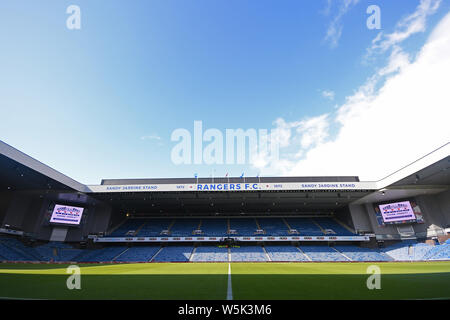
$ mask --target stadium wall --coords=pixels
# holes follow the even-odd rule
[[[85,216],[80,226],[70,227],[62,227],[68,230],[64,241],[80,241],[85,240],[90,233],[97,233],[106,231],[111,217],[111,206],[85,195],[80,196],[76,193],[58,192],[59,191],[47,192],[31,192],[26,192],[16,191],[9,193],[5,193],[0,196],[0,216],[1,228],[6,224],[15,229],[17,229],[39,240],[47,241],[50,240],[55,225],[50,225],[48,221],[50,217],[49,209],[53,203],[68,203],[81,206],[85,208]]]
[[[117,227],[123,222],[127,219],[126,218],[124,215],[124,213],[116,209],[117,210],[112,210],[108,225],[106,229],[105,228],[105,232],[109,232]]]
[[[373,229],[367,211],[363,205],[349,205],[349,212],[350,212],[354,227],[357,232],[373,233]]]
[[[449,190],[436,194],[418,196],[414,198],[422,210],[424,220],[424,224],[413,223],[412,225],[415,235],[419,238],[431,237],[437,235],[450,225],[450,191]],[[359,231],[372,232],[379,236],[383,237],[397,239],[401,237],[397,228],[400,225],[391,225],[379,226],[376,217],[372,203],[361,205],[351,205],[349,206],[355,228]]]
[[[20,192],[14,192],[11,200],[6,210],[5,216],[3,220],[3,225],[8,225],[14,228],[23,229],[23,224],[26,214],[26,213],[30,211],[30,207],[32,204],[32,197],[28,194]],[[30,230],[23,230],[26,231]]]
[[[48,240],[51,233],[51,228],[42,225],[42,221],[45,216],[45,209],[49,202],[46,197],[42,197],[35,193],[27,192],[17,192],[19,191],[13,193],[10,203],[9,203],[5,212],[5,217],[3,221],[3,225],[7,224],[14,228],[16,228],[39,239]]]
[[[441,210],[442,213],[445,220],[446,226],[446,227],[450,227],[450,189],[437,195],[438,200],[440,204]]]
[[[66,241],[81,241],[86,239],[89,234],[95,234],[106,231],[111,217],[111,208],[109,205],[96,201],[87,207],[88,211],[85,222],[81,227],[77,228],[69,228],[66,238]]]
[[[345,207],[336,211],[336,218],[340,221],[347,225],[349,227],[355,230],[355,227],[349,207]]]
[[[28,210],[23,217],[22,222],[22,230],[27,233],[39,236],[37,237],[45,240],[49,239],[51,232],[51,228],[42,228],[42,222],[45,217],[46,209],[49,203],[47,199],[36,196],[31,197],[29,209]]]
[[[424,214],[425,225],[428,227],[432,224],[436,225],[440,227],[445,228],[450,225],[450,190],[448,190],[438,194],[428,195],[424,195],[416,197],[416,199]]]
[[[4,193],[0,193],[0,226],[3,226],[3,222],[5,218],[7,210],[11,201],[12,197],[12,193],[10,192],[2,192]]]

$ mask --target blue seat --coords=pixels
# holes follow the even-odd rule
[[[377,249],[365,248],[353,245],[338,245],[334,247],[342,253],[354,261],[393,261],[393,258]]]
[[[272,261],[309,261],[307,257],[298,250],[298,248],[290,245],[283,245],[285,246],[277,245],[265,245],[265,249]]]
[[[286,218],[286,220],[289,225],[292,229],[296,229],[299,233],[300,236],[322,236],[325,234],[321,231],[320,227],[315,224],[311,219],[307,218]]]
[[[351,232],[347,229],[341,225],[332,218],[326,217],[322,218],[313,218],[314,221],[322,227],[322,229],[327,229],[331,230],[336,234],[334,235],[343,236],[354,236],[355,234]]]
[[[324,245],[301,245],[303,246],[299,246],[302,251],[309,257],[310,257],[312,261],[349,261],[348,259],[343,256],[343,255],[332,248]]]
[[[193,246],[168,246],[164,248],[154,257],[153,261],[158,262],[184,262],[189,261],[190,256],[193,250]]]
[[[256,229],[257,231],[257,227],[255,219],[251,218],[233,218],[235,219],[230,219],[230,229],[232,230],[236,230],[236,232],[235,236],[254,236]]]
[[[204,236],[213,237],[223,237],[227,236],[228,230],[227,219],[203,218],[202,221],[200,229],[202,230]]]
[[[288,227],[283,221],[281,218],[258,218],[257,220],[260,226],[265,232],[264,236],[284,236],[289,235],[288,231]]]
[[[264,252],[261,246],[250,246],[245,245],[245,246],[236,247],[232,247],[230,248],[231,256],[231,261],[243,261],[247,262],[258,261],[268,261],[267,257]]]
[[[135,246],[137,247],[132,247],[125,251],[119,256],[113,261],[122,262],[146,262],[150,260],[160,249],[162,247],[158,246]]]
[[[221,262],[228,261],[228,248],[226,247],[222,247],[210,245],[203,245],[197,247],[194,254],[193,255],[192,261],[199,262]]]

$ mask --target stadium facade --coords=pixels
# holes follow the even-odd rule
[[[433,255],[439,259],[449,259],[450,209],[450,143],[378,181],[360,181],[357,176],[313,177],[254,177],[144,179],[105,179],[98,185],[85,185],[70,178],[0,141],[0,260],[75,261],[236,261],[323,261],[392,260],[407,260],[413,255],[411,247],[423,253],[419,258],[415,252],[416,261]]]

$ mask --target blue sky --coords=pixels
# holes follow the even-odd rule
[[[103,178],[159,177],[192,177],[194,173],[204,176],[224,176],[226,172],[237,177],[244,171],[248,177],[262,171],[266,175],[308,175],[289,166],[285,169],[264,170],[251,165],[173,165],[169,154],[175,143],[169,140],[171,134],[177,127],[192,130],[194,120],[202,120],[204,128],[241,128],[270,129],[276,127],[276,119],[282,119],[286,122],[300,122],[326,114],[334,115],[367,80],[388,63],[392,50],[367,57],[367,50],[380,31],[386,34],[395,32],[400,21],[417,10],[420,1],[405,0],[387,1],[341,0],[305,1],[243,0],[221,1],[200,0],[190,1],[173,0],[149,1],[41,1],[5,0],[0,3],[0,139],[82,183],[97,184]],[[449,1],[441,1],[437,9],[426,16],[426,28],[402,42],[402,51],[415,56],[426,42],[432,30],[450,10]],[[369,30],[366,26],[366,8],[372,4],[380,5],[382,30]],[[66,29],[66,8],[73,3],[81,8],[81,30]],[[343,29],[335,44],[326,37],[327,31],[346,2],[351,4],[336,24]],[[332,141],[343,125],[330,121],[325,139]],[[417,154],[430,152],[437,143],[422,148]],[[414,161],[415,152],[400,163]],[[296,152],[296,144],[291,144],[285,150]],[[322,92],[333,92],[332,97],[325,97]],[[305,155],[313,145],[302,151]],[[315,144],[325,143],[320,138]]]

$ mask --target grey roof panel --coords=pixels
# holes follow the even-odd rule
[[[213,178],[209,177],[210,178],[198,178],[198,182],[196,178],[154,178],[146,179],[103,179],[100,185],[122,185],[145,184],[184,184],[205,183],[228,183],[240,183],[244,182],[244,178],[236,177],[232,177],[228,178],[224,177],[217,177]],[[304,182],[359,182],[359,178],[356,176],[347,176],[339,177],[335,176],[321,177],[313,177],[245,177],[245,182],[250,183],[275,183]]]

